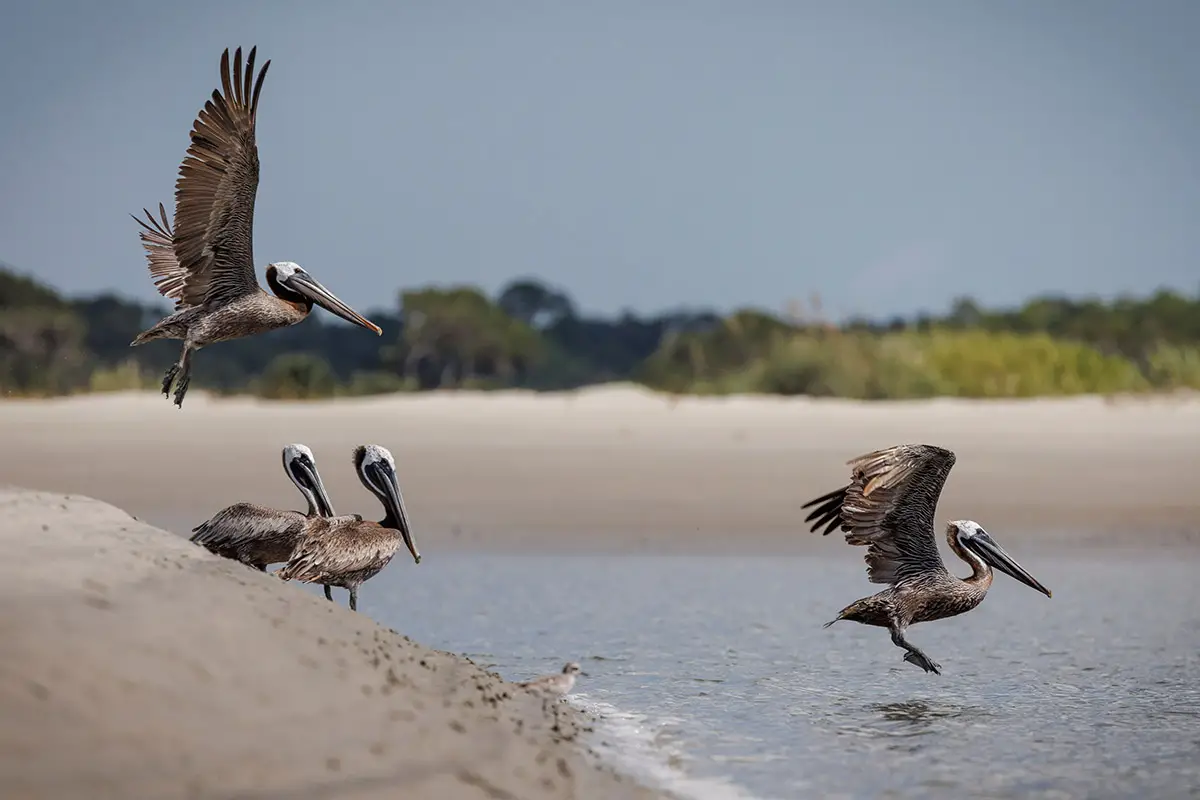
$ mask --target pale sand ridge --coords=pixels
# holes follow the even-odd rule
[[[89,499],[3,488],[0,492],[0,585],[4,594],[0,609],[0,795],[7,800],[226,798],[411,798],[468,799],[648,798],[658,796],[593,765],[574,742],[584,718],[568,706],[515,687],[459,657],[422,647],[344,608],[242,566],[216,557],[168,533],[138,523],[114,507]]]

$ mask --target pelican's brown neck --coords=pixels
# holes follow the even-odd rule
[[[947,526],[946,535],[947,543],[953,552],[962,560],[972,567],[972,574],[963,580],[976,585],[985,590],[989,587],[993,579],[993,569],[977,555],[962,545],[958,538],[955,526],[951,524]]]

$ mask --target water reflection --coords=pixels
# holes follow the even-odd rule
[[[979,707],[940,703],[931,703],[919,700],[899,702],[867,705],[867,709],[881,714],[883,720],[889,723],[900,723],[900,728],[915,731],[926,729],[942,719],[971,718],[982,718],[989,715],[985,709]]]

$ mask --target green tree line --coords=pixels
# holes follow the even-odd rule
[[[536,280],[520,278],[492,297],[471,286],[401,290],[394,307],[369,314],[386,332],[378,339],[318,313],[302,324],[262,336],[215,345],[196,358],[194,386],[227,394],[248,393],[281,400],[440,389],[521,387],[548,391],[613,381],[636,381],[656,389],[679,393],[769,393],[878,399],[938,396],[1009,397],[1200,388],[1200,299],[1164,290],[1143,299],[1123,298],[1110,303],[1055,297],[1037,298],[1016,309],[988,310],[965,298],[944,314],[879,321],[857,319],[838,326],[799,312],[779,316],[748,308],[723,316],[710,311],[685,311],[648,316],[625,313],[611,319],[581,315],[568,295]],[[0,390],[9,397],[157,388],[163,372],[178,356],[178,343],[162,342],[131,350],[132,337],[167,313],[166,306],[144,304],[109,294],[70,299],[0,263]]]

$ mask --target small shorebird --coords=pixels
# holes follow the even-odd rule
[[[303,535],[315,525],[325,526],[324,518],[334,516],[334,511],[316,466],[312,451],[304,444],[289,444],[283,448],[282,459],[285,472],[306,499],[308,508],[305,513],[289,510],[281,510],[250,503],[238,503],[225,508],[195,528],[190,541],[204,547],[216,555],[238,561],[264,572],[267,565],[287,561]]]
[[[163,395],[169,397],[172,383],[178,376],[174,401],[180,409],[190,381],[192,352],[210,344],[255,335],[304,321],[316,304],[352,323],[381,335],[381,329],[348,306],[297,264],[285,261],[269,264],[265,278],[273,296],[260,287],[255,276],[252,242],[253,214],[259,174],[255,127],[259,96],[270,62],[266,62],[254,80],[255,47],[251,49],[243,69],[240,47],[234,57],[232,78],[228,48],[223,53],[220,67],[223,92],[216,90],[197,116],[190,135],[191,141],[177,178],[174,230],[160,202],[160,221],[144,208],[148,222],[133,217],[145,229],[139,232],[157,291],[175,302],[175,311],[133,340],[132,347],[158,339],[182,339],[184,344],[180,360],[167,371],[162,384]]]
[[[378,522],[366,521],[359,515],[340,516],[325,521],[328,525],[316,525],[301,538],[286,565],[274,574],[282,579],[324,584],[326,597],[332,601],[330,585],[348,589],[350,610],[357,610],[357,594],[359,586],[380,572],[391,560],[403,542],[418,565],[421,559],[412,537],[407,513],[396,475],[394,459],[388,449],[372,444],[355,447],[353,463],[361,483],[380,500],[385,510],[385,517]]]
[[[970,520],[949,521],[945,532],[949,548],[972,568],[972,574],[964,580],[952,575],[944,566],[935,541],[934,522],[936,504],[956,457],[952,451],[931,445],[907,444],[872,452],[849,461],[853,477],[847,486],[806,503],[803,508],[817,506],[804,521],[813,521],[813,533],[825,526],[824,536],[840,525],[848,544],[868,546],[865,555],[869,582],[889,585],[888,589],[850,604],[824,627],[842,619],[889,629],[893,643],[906,651],[904,661],[940,675],[940,666],[904,638],[908,626],[946,618],[970,611],[982,602],[993,580],[992,566],[1049,597],[1052,593],[1009,556],[979,524]]]
[[[526,682],[516,684],[523,688],[531,689],[558,696],[563,696],[569,694],[574,686],[577,674],[582,674],[580,664],[573,662],[567,662],[560,673],[542,676]]]

